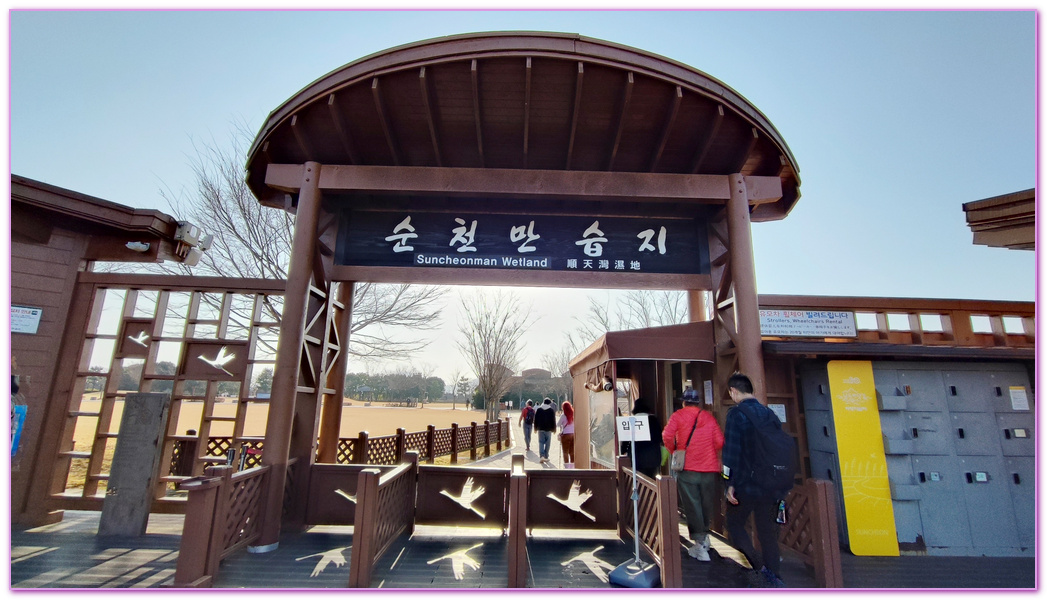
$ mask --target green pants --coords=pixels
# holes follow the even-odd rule
[[[682,471],[677,474],[677,482],[679,503],[686,520],[690,539],[697,541],[700,536],[707,533],[710,525],[715,507],[715,491],[716,481],[720,474],[715,472],[704,472]]]

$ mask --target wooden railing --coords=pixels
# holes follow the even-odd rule
[[[799,554],[807,565],[813,569],[814,578],[819,587],[843,588],[835,494],[832,483],[824,480],[807,479],[803,485],[795,487],[787,497],[788,522],[779,529],[779,544],[784,548]]]
[[[660,570],[662,588],[677,588],[682,586],[682,562],[679,544],[679,529],[678,500],[676,482],[671,478],[659,476],[654,481],[641,474],[637,480],[638,508],[638,533],[634,525],[632,499],[633,479],[637,476],[631,469],[627,457],[618,457],[619,487],[619,538],[637,535],[641,546],[652,556]]]
[[[205,476],[183,482],[179,488],[188,491],[186,513],[174,581],[174,587],[211,587],[221,560],[248,545],[260,536],[261,514],[264,508],[264,491],[270,467],[259,467],[236,473],[231,466],[208,467]]]
[[[356,493],[357,501],[350,566],[349,587],[369,587],[375,563],[400,534],[413,532],[418,465],[417,455],[412,453],[409,461],[384,475],[377,469],[366,469],[360,472]]]
[[[1035,303],[996,301],[807,296],[759,295],[759,309],[849,311],[855,313],[857,328],[857,341],[862,342],[940,346],[1035,348]]]

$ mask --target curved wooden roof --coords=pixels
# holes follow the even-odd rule
[[[782,178],[783,198],[753,207],[754,222],[785,218],[799,197],[798,167],[786,143],[767,118],[744,97],[717,80],[689,66],[633,48],[571,34],[536,32],[496,32],[451,36],[404,45],[357,60],[314,81],[271,113],[248,152],[248,184],[262,203],[284,207],[284,194],[264,184],[268,164],[318,162],[322,164],[445,167],[724,175],[735,173]]]

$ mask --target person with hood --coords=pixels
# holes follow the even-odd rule
[[[688,549],[688,555],[700,561],[710,561],[708,552],[710,545],[708,533],[715,507],[716,482],[721,469],[719,453],[724,444],[724,436],[714,416],[700,407],[700,399],[694,390],[688,389],[683,398],[684,407],[672,414],[662,433],[662,440],[670,453],[680,449],[686,450],[683,470],[676,474],[680,502],[687,524],[689,536],[693,543]]]
[[[726,440],[723,451],[723,476],[725,480],[726,512],[726,527],[730,543],[744,555],[752,567],[751,579],[760,582],[760,587],[786,587],[779,574],[780,556],[778,541],[778,504],[773,491],[766,488],[766,483],[753,479],[752,470],[758,428],[766,421],[779,421],[777,415],[754,396],[754,388],[749,376],[736,372],[727,381],[729,395],[736,405],[728,411],[725,422]],[[758,555],[746,530],[746,524],[751,513],[761,548]],[[751,421],[746,412],[752,414],[755,421]]]
[[[635,442],[636,448],[636,470],[654,480],[660,469],[662,458],[662,430],[660,421],[646,400],[642,398],[637,398],[634,403],[631,414],[634,416],[647,415],[650,432],[650,440]],[[628,439],[623,439],[620,445],[620,454],[631,456],[632,444]]]
[[[550,398],[545,397],[542,404],[538,406],[535,410],[534,426],[538,433],[538,441],[540,460],[543,464],[549,462],[549,454],[552,436],[556,429],[556,410]]]

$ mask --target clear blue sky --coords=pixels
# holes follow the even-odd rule
[[[757,106],[782,134],[800,165],[802,198],[786,220],[753,226],[758,285],[760,293],[1028,300],[1035,298],[1035,254],[973,245],[961,204],[1036,186],[1036,12],[987,12],[535,11],[521,12],[434,11],[349,12],[106,12],[10,12],[10,164],[13,173],[128,205],[170,211],[157,191],[192,186],[188,163],[193,140],[229,140],[232,121],[243,121],[255,132],[271,110],[312,81],[353,60],[396,45],[444,35],[491,30],[541,30],[571,32],[637,47],[687,64],[721,80]],[[548,340],[570,311],[559,298],[561,293],[536,294],[535,311],[551,314],[542,327]],[[569,303],[583,312],[585,301]]]

